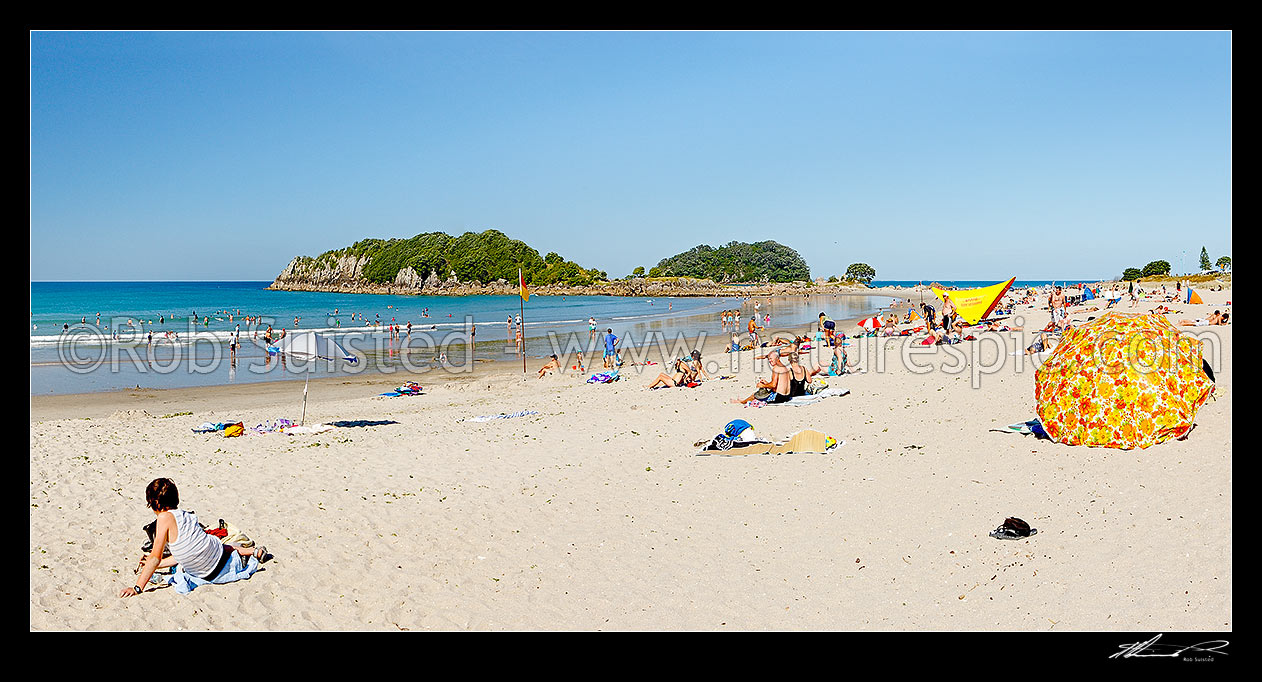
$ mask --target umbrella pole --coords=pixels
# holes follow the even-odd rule
[[[310,373],[308,370],[305,384],[304,385],[302,416],[300,419],[300,425],[303,425],[305,421],[305,413],[307,402],[307,391],[309,384],[309,379]]]

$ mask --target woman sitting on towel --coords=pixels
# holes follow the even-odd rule
[[[650,389],[661,387],[675,387],[683,385],[689,382],[689,378],[692,370],[690,365],[682,360],[677,360],[674,364],[674,370],[673,374],[669,375],[662,373],[651,383],[646,387]]]
[[[250,549],[222,543],[217,537],[209,534],[199,525],[195,514],[178,509],[178,491],[172,480],[161,478],[152,481],[146,488],[147,505],[157,517],[152,549],[141,562],[138,578],[134,586],[125,588],[118,593],[120,597],[134,596],[142,592],[157,569],[179,565],[190,575],[211,582],[225,570],[241,570],[242,557],[256,556],[260,562],[266,555],[266,549],[258,544]],[[170,549],[170,557],[163,558],[164,549]]]
[[[790,385],[790,389],[789,394],[790,398],[799,396],[806,395],[805,385],[810,376],[808,370],[800,364],[800,356],[798,352],[789,353]]]

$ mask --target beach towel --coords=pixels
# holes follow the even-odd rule
[[[823,454],[845,443],[822,432],[808,429],[793,434],[780,443],[755,442],[745,443],[734,443],[730,449],[703,449],[694,454],[700,456],[718,455],[729,456],[797,454]]]
[[[210,584],[224,584],[250,578],[259,569],[259,562],[256,556],[250,556],[248,560],[243,562],[240,554],[233,552],[224,567],[214,579],[209,581],[191,575],[185,572],[182,565],[176,565],[174,572],[165,577],[165,583],[175,586],[175,591],[180,594],[187,594],[199,587]]]
[[[308,435],[324,433],[333,430],[335,426],[328,424],[319,424],[312,426],[294,426],[286,429],[282,432],[289,435]]]
[[[195,433],[210,433],[224,430],[228,424],[224,423],[212,423],[206,422],[198,427],[191,429]]]
[[[488,415],[478,416],[460,420],[457,421],[485,422],[502,419],[508,419],[534,415],[540,414],[536,411],[528,410],[521,411],[509,414]]]
[[[811,405],[830,397],[843,396],[850,393],[849,389],[837,387],[828,387],[816,393],[793,397],[788,401],[777,403],[768,402],[761,400],[751,401],[745,405],[754,407],[788,405],[799,406]]]
[[[619,380],[618,370],[613,370],[615,371],[594,374],[587,379],[587,383],[610,383]]]

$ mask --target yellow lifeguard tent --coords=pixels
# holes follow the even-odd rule
[[[991,313],[1016,279],[1014,277],[1004,282],[982,288],[953,291],[945,291],[935,287],[931,290],[945,303],[945,296],[949,296],[955,307],[956,313],[970,324],[976,324]]]

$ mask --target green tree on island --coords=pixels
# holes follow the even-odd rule
[[[1212,264],[1206,248],[1203,246],[1200,257],[1200,268],[1202,272],[1212,269]]]
[[[346,248],[326,252],[315,258],[300,259],[308,266],[323,267],[331,266],[342,257],[367,258],[360,275],[369,282],[386,283],[394,281],[401,271],[410,268],[422,279],[432,275],[444,280],[453,277],[462,282],[490,283],[499,280],[515,282],[520,267],[528,284],[541,285],[558,284],[583,286],[608,277],[603,271],[584,268],[552,251],[541,257],[538,251],[521,241],[512,239],[497,230],[487,230],[480,233],[468,232],[456,237],[440,232],[423,233],[409,239],[364,239]]]
[[[638,266],[633,269],[632,275],[634,277],[643,277],[645,274],[645,268],[642,266]]]
[[[690,250],[662,260],[650,272],[650,276],[687,277],[712,280],[718,282],[747,282],[766,281],[775,282],[810,281],[809,267],[796,250],[769,240],[750,244],[734,241],[716,248],[705,245],[699,245]]]
[[[864,263],[854,263],[849,266],[845,274],[845,279],[855,281],[859,281],[865,283],[871,282],[876,276],[876,270],[869,265]]]

